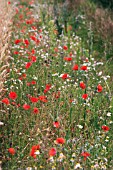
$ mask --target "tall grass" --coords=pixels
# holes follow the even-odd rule
[[[12,19],[14,14],[12,9],[11,6],[13,5],[7,4],[9,3],[5,1],[1,1],[0,4],[0,20],[1,18],[0,27],[0,33],[1,37],[0,44],[0,93],[2,93],[4,90],[3,85],[3,81],[4,83],[6,76],[7,78],[7,69],[6,69],[8,66],[8,60],[11,59],[9,52],[9,43],[12,29],[11,24],[12,26]],[[0,96],[1,98],[1,95]]]

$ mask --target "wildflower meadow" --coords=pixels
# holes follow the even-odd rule
[[[109,83],[110,81],[110,76],[106,74],[105,68],[106,62],[96,59],[91,44],[87,47],[80,36],[73,32],[71,25],[67,24],[67,33],[63,27],[60,35],[54,21],[54,17],[47,12],[43,6],[39,5],[40,1],[33,1],[28,0],[24,1],[13,1],[7,3],[14,8],[15,14],[13,17],[13,22],[12,33],[9,46],[10,56],[11,57],[7,71],[8,75],[4,83],[5,92],[1,93],[0,104],[0,114],[1,120],[0,124],[1,130],[1,166],[3,170],[74,170],[78,169],[83,170],[113,170],[113,164],[113,101],[111,88]],[[43,12],[47,13],[43,19]]]

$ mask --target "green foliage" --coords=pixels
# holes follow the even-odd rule
[[[97,3],[105,8],[108,8],[113,9],[113,0],[92,0],[92,1]]]

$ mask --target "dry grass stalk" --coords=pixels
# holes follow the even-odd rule
[[[7,1],[0,0],[0,33],[1,37],[0,44],[0,95],[1,93],[0,97],[1,97],[3,88],[4,86],[4,82],[8,74],[7,73],[8,62],[10,57],[9,54],[8,50],[11,34],[11,29],[12,21],[11,21],[13,17],[14,13],[11,5],[10,3],[9,5]]]

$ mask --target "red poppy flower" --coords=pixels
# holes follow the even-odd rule
[[[39,39],[42,39],[42,35],[38,36],[41,38]]]
[[[3,100],[2,98],[2,102],[6,104],[7,105],[9,105],[9,99],[8,98],[4,98]]]
[[[32,148],[32,150],[39,150],[40,149],[40,145],[33,145]]]
[[[32,80],[31,83],[33,85],[37,84],[36,83],[36,81]]]
[[[10,92],[9,95],[9,99],[10,97],[13,101],[14,100],[18,97],[17,96],[16,92]]]
[[[77,64],[73,66],[72,70],[78,70],[78,65]]]
[[[40,150],[40,145],[33,145],[30,152],[30,156],[33,156],[31,157],[36,158],[36,156],[35,152],[38,150]]]
[[[15,103],[17,102],[12,102],[10,103],[18,108],[19,106],[20,108],[20,104]]]
[[[34,26],[32,26],[32,29],[36,30],[37,28]]]
[[[39,96],[39,100],[45,103],[48,102],[47,97],[45,96]]]
[[[33,111],[34,114],[38,114],[39,112],[38,108],[36,106],[33,110]]]
[[[38,40],[37,38],[36,43],[39,44],[40,42],[39,38]]]
[[[31,51],[32,54],[35,54],[35,50],[33,48]]]
[[[32,0],[29,2],[29,6],[30,5],[34,4],[34,0]]]
[[[50,90],[51,86],[50,84],[47,84],[45,88],[44,93],[46,93]]]
[[[18,51],[14,51],[14,55],[15,53],[16,55],[20,53]]]
[[[27,19],[26,24],[32,24],[34,22],[32,20],[28,20]]]
[[[68,48],[65,44],[63,47],[64,50],[68,50]]]
[[[31,56],[31,60],[32,62],[36,62],[37,59],[36,56]]]
[[[85,90],[86,86],[84,82],[80,82],[80,86],[83,90],[84,88]]]
[[[103,89],[101,85],[99,84],[97,87],[97,92],[101,92]]]
[[[16,39],[15,42],[15,44],[18,44],[22,41],[20,39]]]
[[[65,143],[65,139],[63,138],[57,138],[56,141],[57,144],[64,144]]]
[[[16,14],[20,11],[19,10],[17,7],[15,10]]]
[[[30,105],[26,104],[23,105],[24,110],[29,110],[30,109]]]
[[[7,2],[9,6],[11,3],[10,1]]]
[[[85,101],[88,97],[88,94],[83,94],[82,97]]]
[[[68,78],[70,76],[66,73],[62,75],[62,79],[64,80]]]
[[[35,36],[30,36],[30,38],[34,41],[36,41],[37,40]]]
[[[30,62],[28,62],[25,66],[26,69],[31,68],[29,67],[33,64]]]
[[[14,148],[9,148],[8,151],[11,155],[14,155],[16,152]]]
[[[38,102],[38,98],[34,97],[30,97],[30,101],[33,103],[37,103]]]
[[[28,39],[24,40],[24,43],[27,45],[29,45],[29,41],[27,40]]]
[[[89,62],[88,58],[86,58],[85,61],[88,62]]]
[[[81,68],[80,69],[84,71],[88,70],[87,69],[87,66],[81,66]]]
[[[55,52],[58,52],[58,48],[56,46],[54,49]]]
[[[56,122],[53,122],[53,126],[56,128],[59,128],[60,127],[60,123],[58,121],[54,121]]]
[[[26,85],[29,86],[32,84],[29,82],[27,82]]]
[[[86,152],[82,152],[81,155],[82,156],[84,157],[84,160],[86,160],[88,156],[89,158],[90,154],[91,153]]]
[[[72,56],[73,54],[71,51],[69,55]]]
[[[57,92],[53,94],[56,99],[60,97],[60,91]]]
[[[49,156],[55,156],[57,152],[55,148],[51,148],[49,152]]]
[[[72,57],[64,57],[64,60],[67,61],[72,61]]]
[[[71,104],[74,100],[73,99],[69,99],[69,101]]]
[[[102,129],[106,132],[110,130],[110,128],[108,126],[104,125],[103,124]]]
[[[42,31],[42,30],[41,28],[40,30],[37,31],[41,33]]]
[[[21,77],[18,78],[21,80],[26,79],[26,74],[24,72]]]

